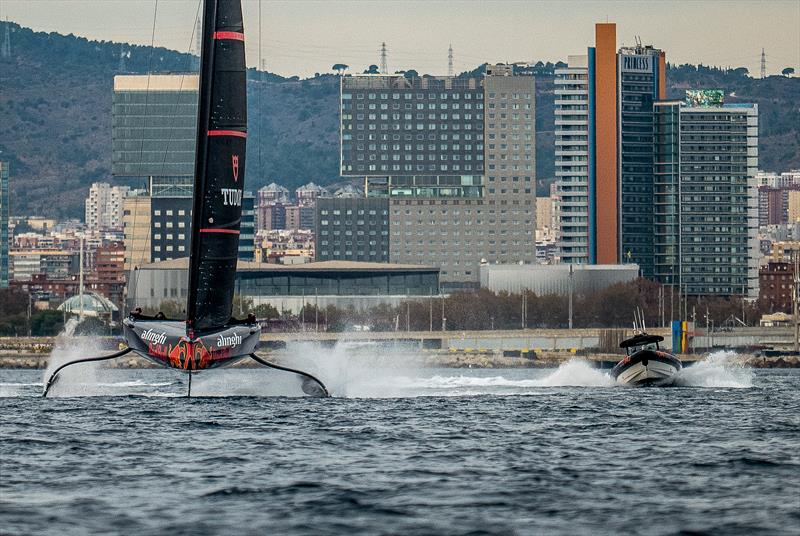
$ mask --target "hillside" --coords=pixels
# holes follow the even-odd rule
[[[0,60],[0,116],[4,125],[0,137],[0,158],[12,161],[11,208],[13,214],[82,217],[83,201],[92,181],[111,181],[111,107],[113,76],[120,73],[185,72],[192,68],[194,57],[165,49],[92,41],[71,35],[36,32],[11,23],[0,23],[0,36],[8,24],[12,33],[12,57]],[[325,185],[338,182],[338,78],[330,74],[304,80],[252,71],[248,87],[250,127],[247,166],[248,188],[256,189],[274,180],[291,188],[312,181]],[[765,80],[752,79],[739,70],[725,71],[706,67],[682,66],[668,69],[669,97],[680,97],[684,88],[715,87],[734,93],[728,100],[759,102],[761,117],[761,168],[776,171],[800,167],[800,78],[771,77]],[[534,69],[537,76],[537,170],[542,194],[553,175],[553,90],[552,63]],[[120,52],[126,50],[126,57],[120,62]]]

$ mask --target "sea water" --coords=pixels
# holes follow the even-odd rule
[[[300,398],[299,381],[290,375],[257,369],[227,369],[194,375],[193,398],[186,398],[186,375],[170,370],[126,370],[81,366],[55,384],[53,398],[41,399],[42,371],[0,370],[0,534],[538,534],[797,534],[800,526],[800,370],[752,370],[732,364],[732,354],[721,352],[682,371],[678,387],[636,389],[616,386],[606,374],[577,359],[554,369],[430,369],[416,366],[412,356],[343,347],[330,351],[298,346],[286,351],[325,380],[335,397],[328,399]]]

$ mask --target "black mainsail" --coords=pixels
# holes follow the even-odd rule
[[[186,328],[189,334],[217,329],[226,325],[231,319],[242,207],[247,125],[246,70],[241,0],[206,0],[204,9],[194,190],[189,271],[189,281]]]

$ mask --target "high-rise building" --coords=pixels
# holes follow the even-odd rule
[[[559,187],[562,261],[568,263],[613,264],[620,262],[638,263],[644,276],[653,276],[653,220],[652,213],[653,179],[653,102],[666,97],[665,54],[649,45],[617,48],[615,23],[598,23],[596,27],[595,46],[589,48],[586,56],[570,56],[566,67],[555,70],[555,95],[556,176]]]
[[[688,101],[664,101],[655,104],[655,193],[654,197],[655,277],[663,283],[680,287],[681,291],[690,295],[738,295],[753,299],[758,298],[758,198],[756,177],[758,154],[758,107],[753,104],[722,104],[720,91],[690,92]]]
[[[160,176],[193,176],[197,118],[197,108],[199,81],[197,74],[173,74],[151,75],[115,75],[114,82],[112,117],[112,174],[117,177],[137,177],[145,179]]]
[[[483,77],[406,77],[402,75],[342,77],[341,82],[341,175],[363,178],[367,198],[389,199],[389,262],[408,264],[433,264],[441,266],[442,282],[449,286],[477,286],[481,261],[502,263],[535,262],[535,90],[533,76],[515,75],[511,65],[488,65]],[[340,244],[333,248],[346,260],[349,249]]]
[[[589,88],[588,56],[568,56],[568,66],[555,70],[555,168],[556,182],[560,199],[560,253],[562,262],[573,264],[585,264],[590,262],[589,251]]]
[[[788,216],[790,206],[789,199],[790,190],[786,188],[763,186],[759,186],[758,191],[759,221],[759,226],[774,225],[781,225],[789,222]]]
[[[329,195],[328,190],[323,187],[312,182],[300,187],[295,190],[297,204],[313,206],[317,198]]]
[[[85,201],[85,220],[88,230],[117,229],[122,227],[123,201],[130,189],[126,186],[112,186],[107,183],[92,183],[89,191],[89,195]]]
[[[0,161],[0,288],[7,288],[9,284],[9,163],[4,161]]]
[[[666,99],[666,76],[665,53],[650,46],[638,46],[620,48],[617,57],[618,82],[617,87],[618,131],[617,139],[619,199],[619,226],[620,258],[622,262],[639,264],[643,277],[653,278],[654,274],[653,195],[653,128],[654,101]]]
[[[256,231],[264,230],[281,229],[286,228],[284,223],[280,227],[276,227],[276,213],[281,211],[272,209],[277,205],[283,206],[289,202],[289,190],[273,182],[267,186],[258,189],[255,209],[256,211]]]

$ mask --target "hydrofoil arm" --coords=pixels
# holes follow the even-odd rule
[[[250,353],[250,357],[257,362],[267,367],[297,374],[304,378],[302,389],[307,395],[319,397],[331,397],[325,385],[318,379],[309,373],[276,364],[265,360],[254,353]]]
[[[57,368],[49,377],[44,389],[43,397],[47,397],[50,389],[57,381],[59,372],[63,369],[71,365],[80,363],[109,360],[120,357],[132,351],[132,349],[128,347],[123,350],[110,355],[77,359],[63,364]]]

